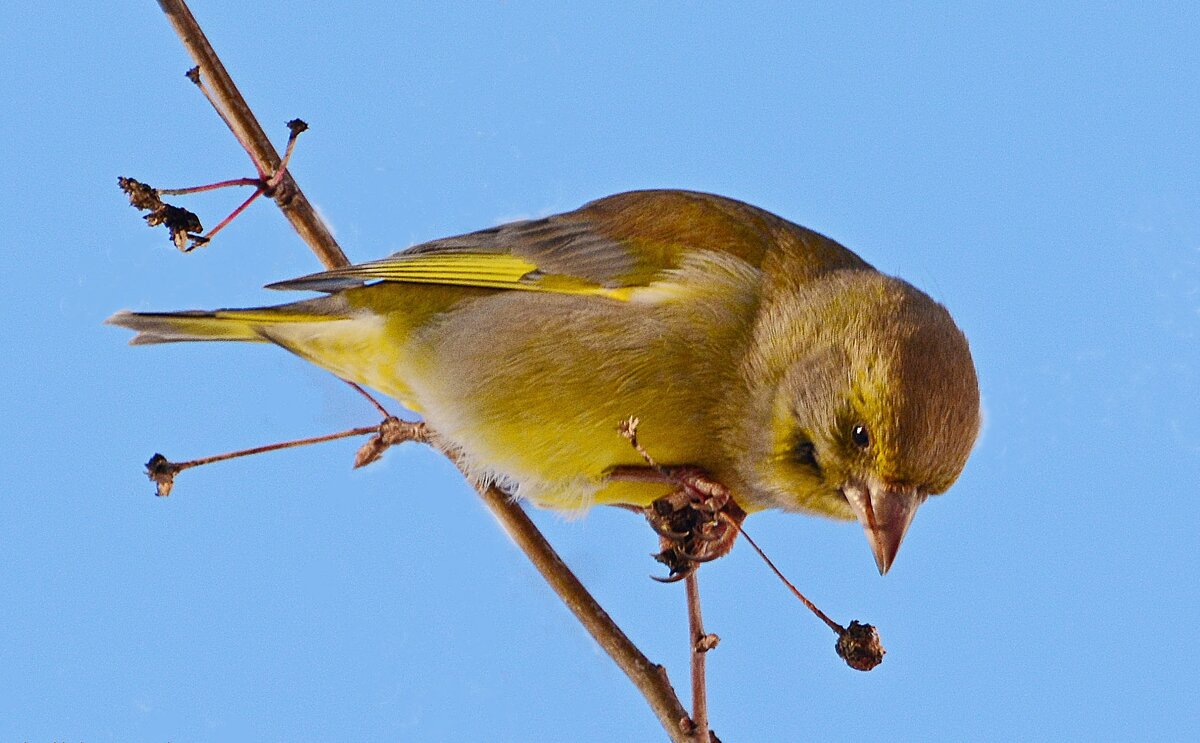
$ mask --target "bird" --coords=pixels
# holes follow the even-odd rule
[[[416,245],[382,259],[333,269],[268,285],[272,289],[317,292],[319,296],[274,306],[204,311],[117,312],[106,322],[136,331],[131,345],[191,341],[272,343],[347,380],[384,392],[418,415],[459,453],[467,474],[544,508],[579,513],[597,504],[645,507],[671,490],[669,484],[611,477],[616,470],[645,464],[616,430],[618,422],[636,416],[641,446],[659,462],[696,468],[724,486],[744,513],[775,509],[861,523],[880,575],[888,572],[919,506],[949,489],[963,470],[981,428],[980,392],[968,341],[946,308],[907,281],[881,273],[840,243],[760,208],[726,197],[683,190],[645,190],[613,194],[566,213],[513,222]]]

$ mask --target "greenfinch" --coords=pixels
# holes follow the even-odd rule
[[[833,240],[742,202],[709,194],[670,190],[626,192],[594,201],[574,211],[427,242],[379,260],[272,284],[269,288],[319,291],[323,296],[271,307],[162,313],[118,312],[108,322],[137,331],[133,344],[212,340],[273,343],[345,379],[380,390],[422,415],[439,436],[461,452],[467,473],[544,507],[575,511],[597,504],[646,505],[670,491],[669,485],[608,477],[615,468],[642,465],[640,455],[615,431],[620,421],[637,416],[640,444],[662,464],[698,467],[728,488],[744,512],[775,508],[861,522],[881,575],[890,568],[915,512],[928,496],[945,492],[962,472],[981,425],[978,382],[967,340],[944,307],[904,281],[881,273]]]

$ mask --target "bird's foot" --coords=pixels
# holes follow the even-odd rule
[[[669,569],[668,578],[654,578],[662,582],[673,582],[683,579],[696,570],[699,564],[722,557],[731,550],[746,514],[736,503],[727,488],[712,479],[703,471],[692,467],[670,468],[671,479],[678,487],[669,494],[656,500],[642,510],[650,525],[660,537],[661,550],[654,558]]]

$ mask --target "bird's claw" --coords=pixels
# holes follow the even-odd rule
[[[683,579],[695,571],[699,564],[717,559],[730,551],[736,539],[740,524],[746,514],[736,503],[724,486],[708,477],[703,471],[693,468],[681,468],[671,473],[678,487],[674,491],[650,504],[643,512],[651,526],[660,537],[661,551],[653,557],[667,567],[670,573],[666,578],[652,577],[659,582],[670,583]]]
[[[674,531],[655,522],[655,520],[648,515],[647,518],[652,529],[664,540],[677,541],[682,541],[688,537],[688,533]]]

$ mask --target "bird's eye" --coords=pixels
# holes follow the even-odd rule
[[[819,470],[820,468],[815,455],[815,447],[813,443],[807,439],[801,438],[794,446],[792,450],[793,457],[796,462],[813,468]]]
[[[859,424],[853,427],[851,431],[851,438],[854,444],[861,449],[865,449],[870,446],[871,440],[870,433],[865,425]]]

